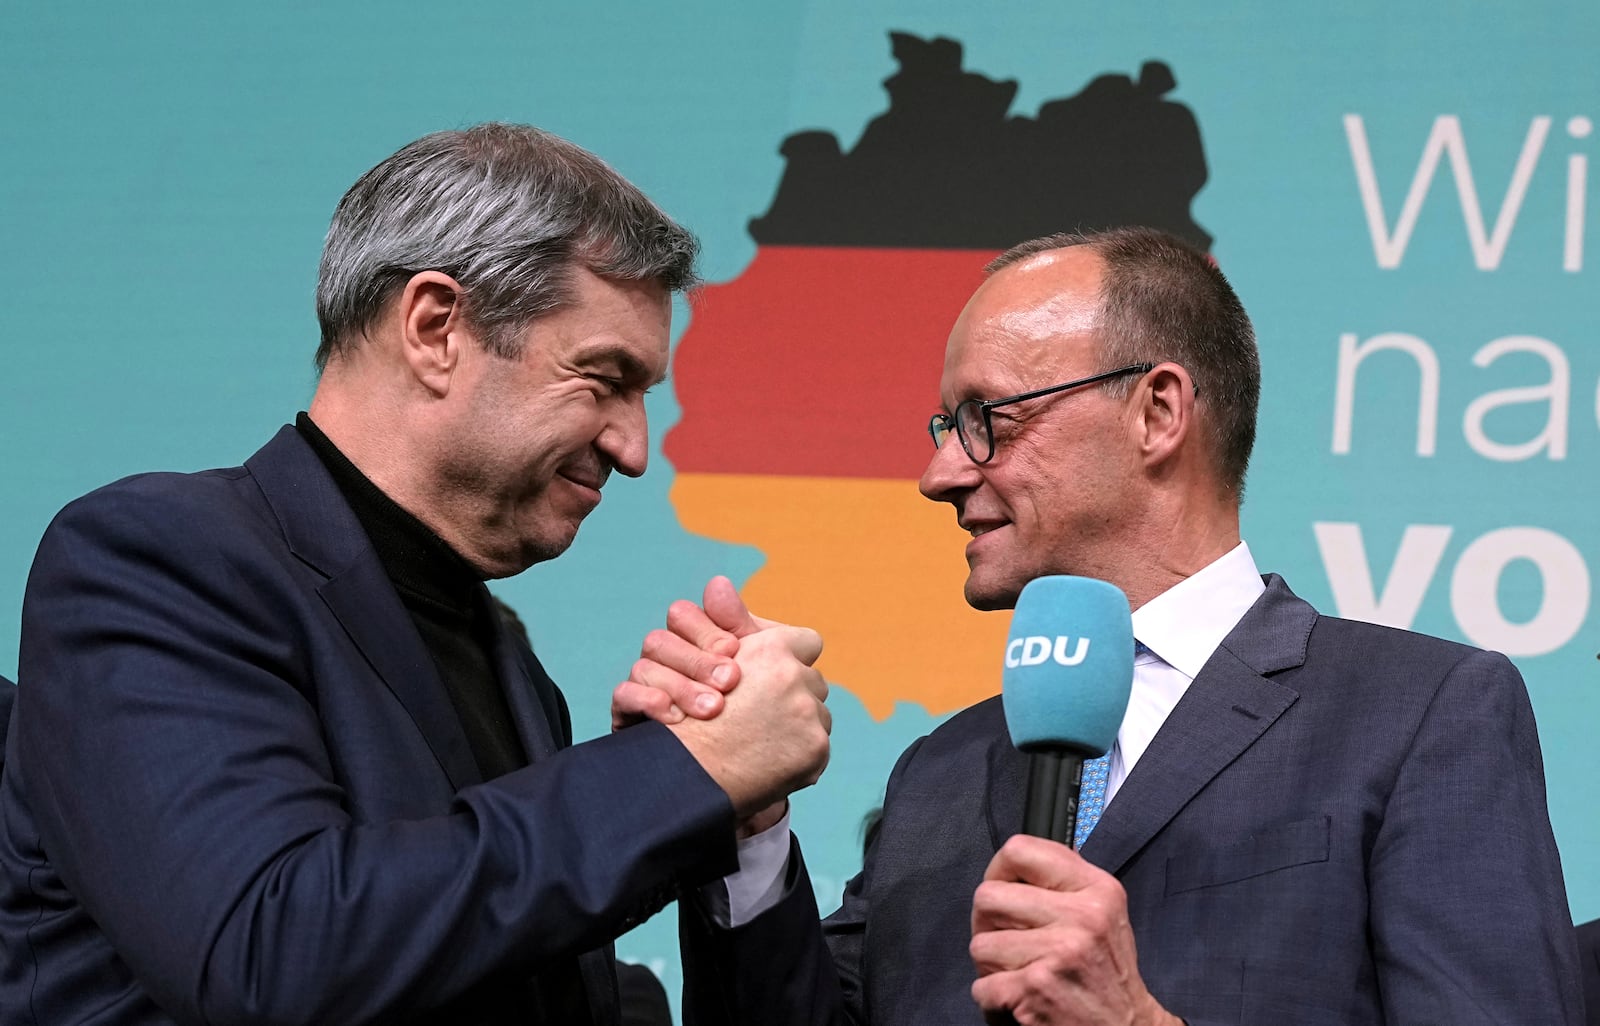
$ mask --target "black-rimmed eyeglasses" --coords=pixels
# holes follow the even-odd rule
[[[1143,363],[1127,366],[1069,382],[992,400],[969,399],[958,404],[953,414],[937,413],[930,418],[928,429],[936,448],[941,448],[952,431],[956,432],[967,455],[977,464],[987,463],[993,456],[995,449],[991,413],[996,408],[1102,382],[1133,373],[1144,374],[1153,369],[1155,364]]]

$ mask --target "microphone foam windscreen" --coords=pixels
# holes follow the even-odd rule
[[[1104,754],[1113,744],[1126,711],[1132,684],[1134,647],[1129,602],[1119,588],[1100,580],[1069,576],[1045,576],[1026,584],[1015,606],[1004,659],[1002,703],[1013,745],[1024,751],[1065,746],[1093,758]]]

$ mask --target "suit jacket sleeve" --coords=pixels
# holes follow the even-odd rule
[[[792,842],[785,897],[775,906],[741,927],[730,929],[717,925],[699,901],[680,901],[680,939],[684,962],[683,1014],[685,1026],[741,1026],[752,1022],[770,1026],[832,1026],[857,1021],[844,1015],[840,972],[836,970],[821,932],[816,902],[797,842]]]
[[[438,1005],[496,969],[535,969],[544,958],[597,947],[664,901],[672,885],[721,875],[733,865],[732,807],[669,731],[651,724],[569,749],[527,768],[458,793],[447,814],[416,820],[358,824],[347,812],[309,686],[313,658],[293,620],[319,613],[282,570],[237,541],[240,529],[155,489],[124,489],[70,505],[45,534],[31,577],[22,622],[24,695],[13,757],[28,767],[41,840],[65,882],[151,995],[180,1022],[281,1023],[367,1022]]]
[[[1463,1026],[1519,1022],[1580,1023],[1582,1018],[1571,929],[1559,859],[1548,821],[1542,760],[1532,712],[1521,677],[1503,655],[1478,651],[1464,658],[1444,676],[1403,760],[1369,858],[1371,936],[1387,1023],[1440,1022]]]
[[[735,930],[716,925],[700,903],[680,902],[681,940],[684,962],[684,1026],[734,1026],[758,1022],[768,1026],[862,1026],[867,1023],[863,950],[876,845],[868,846],[862,871],[847,883],[840,908],[821,923],[814,893],[797,840],[793,840],[784,898],[773,908]],[[922,744],[919,739],[900,757],[888,783],[886,802],[894,799],[902,774]]]

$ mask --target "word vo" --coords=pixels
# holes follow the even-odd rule
[[[1450,577],[1450,606],[1462,634],[1478,646],[1513,656],[1536,656],[1556,651],[1574,638],[1587,618],[1591,595],[1590,575],[1582,554],[1567,538],[1548,530],[1524,525],[1493,530],[1472,541],[1462,552]],[[1407,525],[1382,592],[1376,591],[1359,524],[1320,521],[1312,525],[1338,613],[1342,617],[1409,629],[1439,568],[1454,529],[1443,525]],[[1541,578],[1542,598],[1535,614],[1523,623],[1507,619],[1499,604],[1499,581],[1508,566],[1519,559],[1531,562]]]

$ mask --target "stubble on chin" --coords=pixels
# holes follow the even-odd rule
[[[556,523],[554,517],[539,525],[539,530],[520,533],[511,547],[505,564],[509,571],[498,576],[512,576],[537,564],[555,559],[567,552],[575,542],[584,518],[572,520],[562,519]]]
[[[964,588],[964,597],[969,606],[978,611],[995,611],[1015,608],[1019,590],[981,581],[974,571],[969,577]]]

